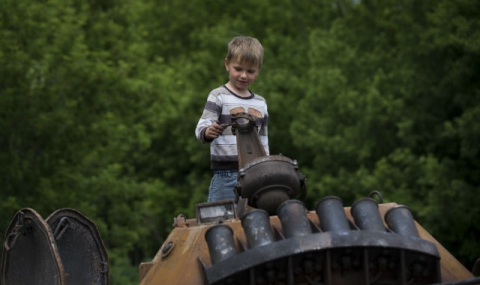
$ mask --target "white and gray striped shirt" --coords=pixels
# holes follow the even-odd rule
[[[238,155],[236,141],[236,137],[232,134],[231,125],[225,129],[222,135],[212,141],[207,141],[204,136],[206,128],[215,122],[222,124],[231,124],[230,110],[237,107],[243,107],[248,114],[248,109],[254,109],[262,114],[261,118],[256,120],[260,139],[267,155],[269,155],[268,138],[268,114],[266,100],[261,96],[250,91],[251,96],[247,97],[240,97],[223,85],[211,91],[209,95],[201,117],[198,122],[195,132],[197,139],[203,143],[211,143],[210,147],[211,165],[211,169],[238,169]]]

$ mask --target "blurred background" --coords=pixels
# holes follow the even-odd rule
[[[308,180],[307,208],[311,210],[323,196],[338,195],[346,206],[376,190],[382,193],[384,201],[407,205],[413,210],[414,218],[470,270],[480,254],[480,19],[480,0],[382,0],[332,1],[255,0],[233,1],[205,0],[0,0],[0,229],[0,242],[16,211],[26,207],[33,208],[45,218],[58,208],[75,208],[98,225],[108,253],[111,267],[111,284],[138,284],[138,264],[153,258],[172,228],[173,218],[182,213],[193,219],[195,203],[206,202],[211,175],[209,164],[209,146],[196,141],[194,130],[210,90],[228,81],[224,65],[228,42],[233,36],[246,35],[258,38],[265,47],[264,67],[251,90],[267,98],[270,118],[269,133],[271,154],[282,154],[296,160]]]

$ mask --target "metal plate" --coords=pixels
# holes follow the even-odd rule
[[[106,251],[98,230],[95,224],[78,211],[71,209],[59,209],[50,215],[46,220],[52,231],[63,263],[66,277],[67,285],[105,285],[109,284],[109,270],[108,259]]]
[[[65,277],[61,261],[50,229],[43,219],[35,210],[28,208],[24,208],[16,213],[6,233],[3,251],[1,268],[2,278],[2,284],[7,285],[29,284],[44,285],[65,285]]]

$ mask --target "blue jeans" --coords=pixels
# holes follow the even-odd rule
[[[214,174],[211,181],[208,198],[208,202],[211,202],[230,199],[235,200],[236,196],[234,189],[235,184],[236,186],[238,171],[239,170],[233,169],[231,170],[214,170]]]

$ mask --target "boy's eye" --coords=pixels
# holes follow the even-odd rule
[[[241,72],[245,70],[244,68],[240,67],[234,67],[234,68],[237,72]],[[250,74],[254,74],[256,71],[257,70],[251,69],[247,69],[246,72]]]

